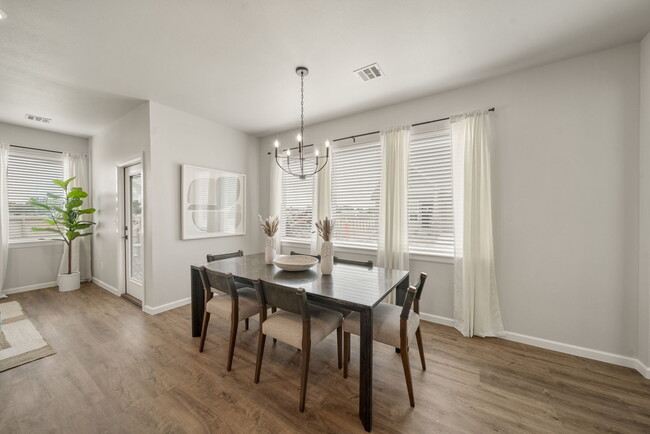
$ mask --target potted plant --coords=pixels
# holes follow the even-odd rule
[[[273,264],[273,260],[276,254],[275,235],[279,227],[279,221],[278,217],[272,217],[270,216],[263,220],[261,216],[258,216],[260,221],[260,225],[267,236],[265,251],[265,263],[268,265]]]
[[[66,181],[55,179],[51,181],[63,190],[63,195],[48,193],[44,202],[34,198],[29,199],[31,205],[48,211],[50,218],[44,219],[51,227],[47,228],[33,227],[32,231],[39,231],[52,232],[58,234],[68,247],[67,262],[68,266],[67,273],[59,275],[58,283],[60,291],[70,291],[80,288],[80,272],[72,272],[72,261],[73,241],[78,238],[91,235],[91,232],[80,232],[91,227],[95,222],[82,219],[84,215],[89,215],[95,212],[94,208],[81,209],[84,200],[88,195],[82,188],[78,187],[69,188],[69,184],[76,178],[72,177]]]
[[[332,233],[334,226],[334,221],[326,217],[322,220],[318,220],[315,224],[319,236],[324,240],[321,249],[321,273],[325,275],[331,274],[333,270],[333,245],[331,241]]]

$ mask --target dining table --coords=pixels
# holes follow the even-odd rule
[[[325,275],[320,272],[320,262],[311,269],[303,271],[285,271],[272,264],[266,264],[263,252],[239,257],[225,259],[204,264],[191,266],[191,295],[192,337],[200,336],[203,316],[205,307],[204,294],[199,272],[201,266],[219,272],[232,274],[237,281],[253,285],[254,280],[262,280],[298,289],[302,288],[306,291],[308,299],[333,308],[342,308],[360,313],[359,411],[359,416],[366,431],[370,432],[372,428],[373,356],[373,309],[387,297],[392,291],[396,291],[397,304],[402,304],[409,286],[409,271],[342,263],[335,263],[331,275]]]

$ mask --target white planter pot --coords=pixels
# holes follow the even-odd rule
[[[74,272],[71,274],[58,274],[58,281],[59,291],[63,292],[75,290],[80,288],[80,272]]]
[[[324,241],[322,245],[321,252],[321,261],[320,270],[323,275],[330,275],[333,270],[333,246],[331,241]]]
[[[266,245],[265,250],[265,263],[268,265],[272,265],[275,257],[276,256],[275,241],[273,237],[267,237]]]

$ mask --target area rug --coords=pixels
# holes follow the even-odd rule
[[[47,343],[36,329],[32,323],[25,315],[19,303],[13,300],[12,302],[0,303],[0,372],[4,371],[35,360],[55,354],[55,352]]]

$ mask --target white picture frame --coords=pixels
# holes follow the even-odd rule
[[[238,173],[184,164],[181,167],[181,234],[182,240],[246,235],[246,175]]]

